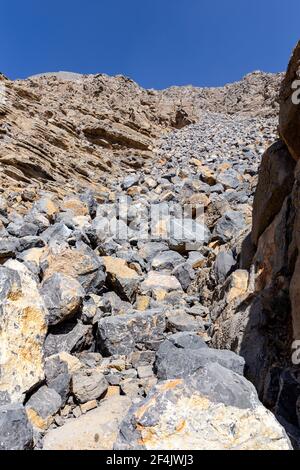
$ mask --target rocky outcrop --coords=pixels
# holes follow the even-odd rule
[[[281,75],[270,75],[257,72],[246,76],[241,82],[221,88],[210,89],[191,87],[176,87],[161,91],[144,90],[131,80],[123,76],[111,77],[103,74],[87,75],[64,73],[45,74],[31,77],[26,80],[10,81],[0,74],[0,82],[4,89],[0,112],[0,179],[3,187],[13,189],[20,196],[20,188],[27,188],[26,202],[32,198],[35,190],[46,189],[61,194],[76,192],[80,188],[109,192],[110,173],[121,174],[123,168],[138,168],[154,156],[157,139],[170,129],[179,129],[198,120],[202,110],[234,114],[273,116],[277,110],[276,97]]]
[[[294,51],[281,87],[280,98],[279,128],[280,139],[265,152],[260,166],[258,184],[255,194],[253,208],[252,243],[246,242],[242,245],[240,263],[247,258],[250,278],[249,286],[243,296],[233,303],[225,303],[216,323],[213,344],[222,348],[228,348],[242,355],[246,362],[246,375],[255,385],[263,402],[274,411],[279,420],[285,427],[297,449],[300,445],[299,415],[297,405],[299,398],[299,367],[298,354],[300,334],[299,285],[300,273],[299,248],[299,168],[300,144],[299,140],[300,126],[300,107],[295,98],[299,78],[300,42]]]

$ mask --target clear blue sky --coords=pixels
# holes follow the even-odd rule
[[[125,74],[147,88],[162,88],[175,84],[191,84],[201,86],[216,86],[237,80],[247,73],[257,69],[273,72],[284,70],[293,47],[300,37],[300,0],[215,0],[2,0],[1,5],[0,27],[1,49],[0,71],[12,78],[22,78],[39,72],[63,70],[90,73]]]

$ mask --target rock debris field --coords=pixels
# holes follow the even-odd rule
[[[255,294],[255,276],[251,267],[256,248],[251,239],[253,205],[263,153],[278,139],[278,116],[275,108],[261,114],[207,110],[202,107],[194,118],[155,137],[150,155],[143,155],[143,163],[137,167],[127,155],[127,164],[119,173],[104,167],[99,180],[102,188],[74,186],[72,192],[52,190],[51,186],[20,182],[0,190],[0,449],[37,449],[54,450],[95,449],[99,450],[172,449],[287,450],[298,444],[297,423],[289,421],[284,413],[284,380],[276,394],[271,385],[262,391],[259,387],[250,365],[258,364],[251,335],[256,328],[250,324],[250,352],[243,354],[244,340],[235,323],[241,312],[246,312]],[[287,374],[283,358],[278,368]]]

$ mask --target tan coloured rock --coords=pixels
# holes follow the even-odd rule
[[[226,299],[228,303],[246,294],[246,293],[248,289],[249,279],[249,275],[248,271],[244,270],[238,270],[231,274],[231,275],[228,280],[229,285],[229,289],[227,295],[226,294]]]
[[[62,361],[66,363],[68,368],[68,371],[71,376],[75,373],[79,371],[83,366],[83,365],[80,360],[76,357],[66,352],[61,352],[61,353],[49,357],[49,360],[54,358],[57,357]]]
[[[162,91],[144,90],[131,80],[122,76],[110,77],[104,74],[86,75],[58,72],[31,77],[26,80],[11,81],[0,75],[1,84],[5,86],[6,102],[0,109],[0,124],[3,137],[0,142],[0,181],[4,188],[20,185],[25,190],[29,184],[55,192],[61,197],[85,188],[101,191],[103,186],[99,181],[102,175],[112,173],[121,174],[126,167],[140,167],[152,154],[156,139],[172,128],[181,128],[201,118],[201,110],[216,112],[269,116],[276,114],[278,106],[275,99],[282,74],[277,75],[258,73],[249,74],[240,82],[220,88],[173,87]]]
[[[47,310],[40,294],[36,283],[28,269],[18,261],[12,260],[6,263],[5,267],[1,267],[0,283],[2,288],[0,330],[0,391],[7,391],[13,402],[23,401],[24,394],[44,379],[43,345],[47,330],[46,320],[47,316]]]
[[[182,290],[181,285],[175,276],[167,275],[158,273],[154,271],[150,271],[145,279],[141,285],[141,292],[147,292],[156,289],[168,291],[178,290]]]
[[[135,270],[130,268],[125,260],[118,258],[114,258],[110,256],[105,256],[101,258],[104,264],[107,274],[108,280],[119,293],[123,297],[127,300],[132,300],[135,296],[140,280],[140,277]]]
[[[96,410],[91,411],[77,419],[71,420],[61,427],[50,431],[46,436],[44,440],[43,450],[112,450],[118,433],[120,423],[126,414],[131,404],[131,400],[127,397],[123,396],[114,396],[102,402]]]

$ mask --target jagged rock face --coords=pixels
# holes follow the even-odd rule
[[[298,42],[297,46],[296,46],[289,64],[286,75],[281,86],[280,97],[279,131],[289,150],[294,159],[298,161],[300,157],[300,138],[299,134],[300,122],[300,102],[299,97],[300,81],[300,42]]]
[[[297,403],[299,396],[299,362],[293,353],[299,346],[300,332],[300,247],[299,232],[300,226],[299,191],[300,177],[299,170],[300,144],[300,108],[295,99],[295,82],[300,76],[300,43],[297,44],[291,59],[280,91],[280,121],[279,130],[281,139],[272,145],[264,154],[259,171],[259,177],[253,205],[252,252],[249,257],[249,244],[244,244],[241,256],[250,259],[250,283],[244,296],[236,303],[227,303],[217,321],[213,342],[216,347],[227,347],[242,355],[246,362],[246,375],[256,386],[262,399],[267,406],[274,410],[280,422],[284,424],[297,449],[300,443],[299,418]]]
[[[0,177],[3,187],[31,186],[50,190],[59,193],[76,192],[79,187],[105,191],[105,175],[120,173],[122,167],[141,167],[148,158],[153,156],[156,141],[164,132],[173,128],[181,128],[197,120],[201,110],[252,115],[275,115],[277,107],[275,98],[281,76],[256,73],[247,76],[239,83],[222,88],[208,89],[189,87],[175,87],[165,91],[144,90],[131,80],[121,76],[111,77],[105,75],[85,76],[77,74],[58,73],[32,77],[26,80],[10,81],[1,76],[0,84],[5,87],[4,101],[0,106]]]

